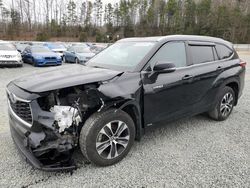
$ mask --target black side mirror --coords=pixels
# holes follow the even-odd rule
[[[170,73],[175,71],[176,70],[176,66],[172,63],[159,61],[159,62],[156,63],[153,69],[153,71],[161,73]]]

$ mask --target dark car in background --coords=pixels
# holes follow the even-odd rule
[[[52,51],[48,48],[43,46],[37,45],[32,45],[34,46],[29,46],[25,48],[25,49],[22,53],[23,62],[31,64],[34,66],[41,66],[56,65],[60,65],[62,64],[62,60],[61,56],[56,53]]]
[[[82,45],[75,45],[68,48],[67,51],[64,52],[63,57],[63,62],[66,63],[74,63],[79,64],[79,63],[83,64],[85,63],[95,55],[94,53],[90,51],[89,47],[86,47]]]
[[[156,126],[160,122],[167,122],[203,113],[207,113],[212,119],[219,121],[225,120],[229,117],[242,94],[244,85],[245,69],[246,63],[239,58],[231,43],[221,39],[201,36],[188,36],[174,35],[174,36],[122,39],[98,54],[84,65],[75,65],[24,77],[10,82],[7,87],[9,110],[9,120],[12,137],[21,152],[31,164],[37,168],[45,170],[67,170],[75,168],[72,158],[73,151],[79,146],[83,154],[87,160],[97,165],[104,166],[115,164],[124,158],[128,153],[133,144],[135,139],[139,140],[145,131],[150,127]]]

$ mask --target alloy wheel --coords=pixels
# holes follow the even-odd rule
[[[221,101],[220,110],[221,113],[223,117],[227,117],[231,112],[232,111],[234,98],[232,94],[233,93],[229,93],[229,92],[225,94]]]
[[[102,158],[107,159],[112,159],[117,157],[127,148],[130,138],[130,134],[128,126],[123,122],[119,120],[118,120],[107,123],[102,129],[101,129],[97,136],[96,143],[96,149],[98,153]]]

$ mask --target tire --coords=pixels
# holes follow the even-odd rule
[[[34,59],[32,57],[32,65],[35,67],[37,67],[37,65]]]
[[[64,55],[62,58],[62,62],[65,63],[67,63],[66,57]]]
[[[80,136],[79,143],[82,153],[88,161],[99,166],[107,166],[112,165],[120,161],[127,155],[131,148],[134,142],[135,138],[135,127],[134,123],[132,119],[125,111],[112,109],[104,112],[98,113],[93,114],[85,123],[81,131]],[[111,130],[116,133],[116,130],[120,136],[111,136]],[[120,127],[121,132],[119,132],[117,127]],[[108,137],[106,133],[109,133],[109,137]],[[125,138],[122,142],[122,138]],[[107,128],[111,127],[112,129]]]
[[[75,58],[75,62],[76,64],[80,64],[80,62],[78,58]]]
[[[221,90],[217,96],[216,101],[215,107],[210,111],[208,113],[209,116],[213,119],[217,121],[223,121],[227,119],[230,115],[233,110],[235,103],[236,98],[234,97],[236,96],[234,90],[231,88],[227,86]]]

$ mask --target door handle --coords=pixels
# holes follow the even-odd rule
[[[186,75],[181,79],[184,80],[188,80],[193,78],[193,76],[191,75]]]
[[[223,69],[223,67],[222,66],[218,66],[216,70],[219,71]]]

